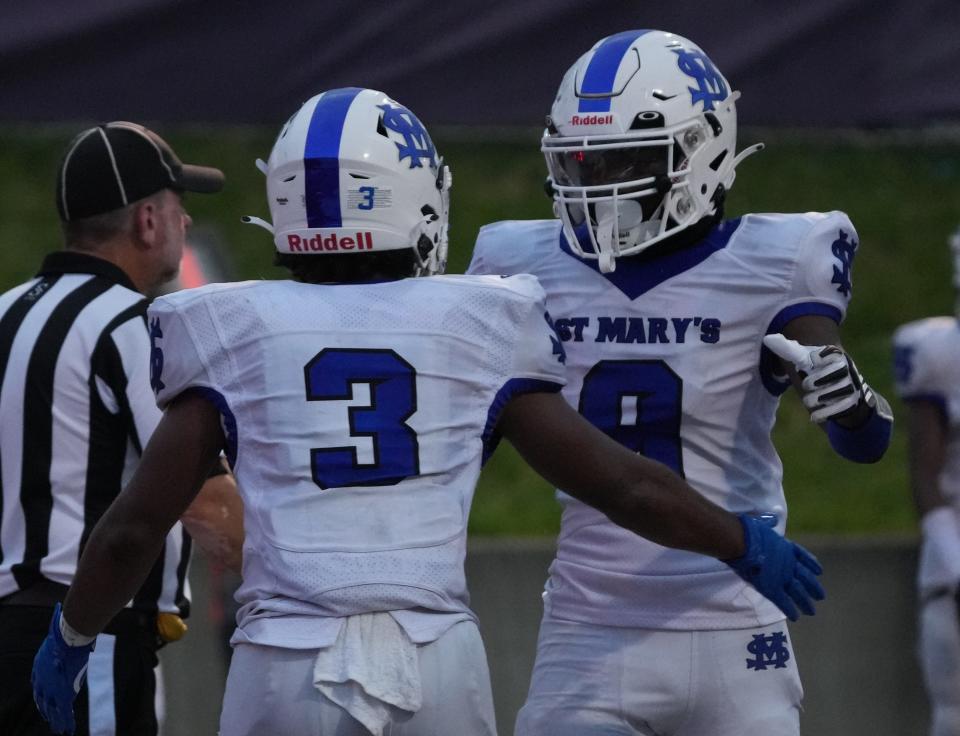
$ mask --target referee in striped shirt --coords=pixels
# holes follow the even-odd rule
[[[50,734],[33,701],[30,678],[33,657],[44,637],[55,604],[63,598],[93,526],[129,478],[160,417],[150,385],[150,343],[146,319],[147,295],[177,274],[190,218],[182,206],[182,192],[216,193],[223,187],[223,173],[216,169],[182,164],[167,143],[153,132],[134,123],[116,122],[85,130],[67,148],[58,173],[56,197],[66,248],[45,258],[37,276],[0,296],[0,623],[0,735]],[[157,648],[182,634],[189,607],[186,577],[191,540],[182,525],[175,525],[144,586],[98,640],[76,708],[77,734],[154,735],[158,730],[155,708]],[[239,561],[238,501],[232,479],[215,468],[184,524],[207,537],[221,535],[217,543]],[[210,531],[213,516],[229,517],[228,527]]]

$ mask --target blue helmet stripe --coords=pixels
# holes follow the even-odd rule
[[[340,202],[339,153],[344,121],[354,99],[363,90],[359,88],[344,88],[330,91],[323,95],[314,108],[306,138],[304,154],[305,188],[305,202],[308,228],[342,227],[342,217]]]
[[[611,108],[611,95],[618,70],[625,54],[634,41],[650,31],[646,30],[635,30],[624,32],[611,36],[604,40],[596,50],[587,67],[579,93],[590,95],[609,95],[602,98],[580,98],[578,112],[609,112]]]

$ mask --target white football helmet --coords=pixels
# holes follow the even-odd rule
[[[452,182],[450,171],[436,151],[428,132],[413,113],[381,92],[368,89],[346,88],[327,91],[307,100],[282,128],[266,163],[258,159],[257,166],[266,175],[271,224],[257,217],[245,217],[243,221],[266,227],[273,235],[278,252],[299,254],[368,253],[411,248],[415,253],[418,275],[444,272],[447,252],[449,190]]]
[[[763,147],[757,144],[736,155],[736,100],[740,93],[731,91],[728,83],[701,49],[683,37],[662,31],[635,30],[603,38],[567,71],[554,101],[542,141],[558,216],[562,219],[567,242],[583,258],[598,259],[602,271],[613,271],[616,257],[636,254],[716,212],[726,190],[731,188],[739,161]]]

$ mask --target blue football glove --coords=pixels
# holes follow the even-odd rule
[[[822,568],[817,559],[801,546],[782,537],[774,530],[777,520],[775,516],[767,515],[757,517],[741,513],[739,517],[744,533],[746,552],[742,557],[725,561],[734,571],[772,602],[793,622],[799,618],[798,610],[807,615],[815,615],[813,601],[825,599],[825,591],[815,576],[822,574]]]
[[[89,657],[94,648],[94,643],[76,647],[68,645],[63,638],[60,630],[61,606],[58,602],[52,618],[49,631],[34,660],[31,678],[35,702],[41,714],[48,722],[54,733],[73,734],[75,729],[73,703],[85,679]]]

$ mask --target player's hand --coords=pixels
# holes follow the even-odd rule
[[[50,629],[35,658],[31,678],[35,702],[40,712],[50,725],[52,732],[59,734],[73,734],[75,729],[73,703],[84,681],[90,654],[94,647],[93,643],[82,646],[69,646],[64,640],[60,630],[61,605],[57,604],[51,622]]]
[[[793,622],[799,618],[798,610],[807,615],[815,615],[814,601],[824,600],[825,595],[824,589],[815,577],[822,573],[822,568],[814,556],[801,546],[779,535],[774,529],[777,520],[775,516],[767,515],[758,517],[740,513],[739,518],[744,531],[746,553],[738,558],[725,561],[734,571],[771,601]]]
[[[849,355],[836,345],[814,346],[804,346],[779,334],[771,334],[763,338],[764,345],[782,359],[793,364],[802,379],[801,388],[802,400],[813,422],[820,423],[852,413],[863,402],[867,402],[872,408],[877,407],[877,397],[863,379]]]

